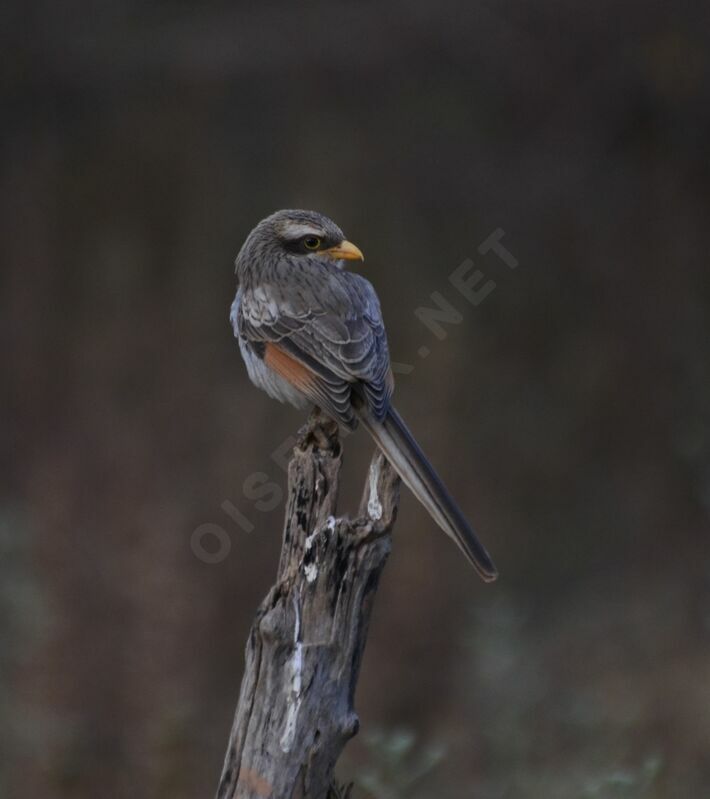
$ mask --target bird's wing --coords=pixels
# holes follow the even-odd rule
[[[354,395],[363,399],[373,417],[381,421],[387,410],[393,387],[386,336],[378,299],[371,284],[359,275],[337,269],[323,269],[304,274],[294,273],[243,291],[240,311],[237,321],[239,334],[262,351],[265,363],[293,384],[314,402],[350,428],[357,424],[353,409]]]

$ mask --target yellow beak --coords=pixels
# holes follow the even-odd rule
[[[359,260],[364,261],[364,256],[360,249],[355,245],[347,240],[344,240],[334,247],[326,249],[323,252],[327,254],[335,260],[339,259],[352,260]]]

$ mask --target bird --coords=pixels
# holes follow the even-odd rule
[[[492,559],[392,403],[394,383],[384,322],[376,290],[364,276],[345,267],[365,258],[334,221],[321,213],[305,210],[280,210],[261,220],[248,235],[236,258],[237,292],[230,311],[230,320],[250,380],[271,397],[301,409],[316,406],[350,431],[362,424],[405,484],[440,527],[451,538],[485,581],[495,580],[498,574]]]

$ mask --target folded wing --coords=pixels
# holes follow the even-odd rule
[[[298,388],[317,405],[351,429],[357,425],[357,415],[353,409],[352,392],[355,387],[363,397],[369,411],[375,419],[383,419],[388,408],[393,386],[386,336],[379,303],[372,285],[359,275],[335,268],[331,271],[324,267],[322,272],[306,276],[285,296],[279,285],[262,284],[254,290],[244,289],[236,322],[240,335],[264,352],[264,360],[267,365]]]

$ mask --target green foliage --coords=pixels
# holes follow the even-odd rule
[[[662,766],[661,757],[648,757],[641,766],[636,769],[619,769],[601,777],[590,780],[585,789],[584,796],[590,799],[615,799],[619,798],[628,799],[644,799],[653,795],[652,790],[661,772]]]
[[[327,799],[350,799],[353,787],[353,783],[349,783],[340,785],[336,782],[333,782],[329,789]]]
[[[402,728],[389,731],[379,730],[364,736],[371,762],[356,775],[355,783],[374,799],[409,799],[414,796],[424,780],[441,762],[445,756],[445,747],[439,744],[417,745],[416,734],[410,730]]]

